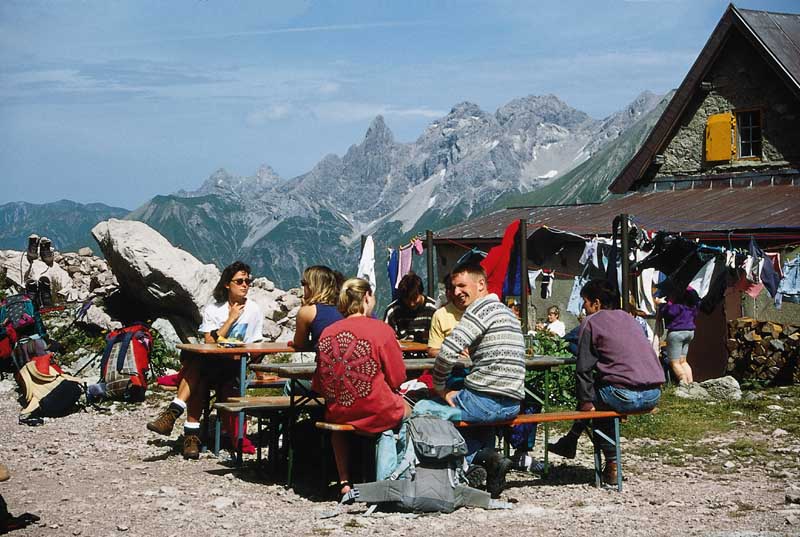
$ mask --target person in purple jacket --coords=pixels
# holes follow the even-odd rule
[[[692,369],[687,361],[688,347],[694,337],[695,327],[695,321],[698,310],[699,297],[693,288],[689,287],[684,291],[671,295],[666,302],[659,300],[658,314],[664,321],[667,345],[666,350],[671,369],[679,383],[693,383]]]
[[[584,309],[587,315],[581,323],[578,334],[578,347],[576,369],[576,394],[578,402],[578,410],[611,409],[621,412],[645,411],[654,408],[660,399],[661,386],[665,380],[663,370],[651,345],[638,322],[626,311],[619,309],[619,296],[605,280],[593,280],[584,285],[581,291]],[[609,484],[617,484],[617,462],[614,447],[609,441],[596,435],[596,440],[604,454],[606,462],[602,480]],[[550,451],[565,456],[574,455],[580,431],[576,435],[572,430],[555,444],[547,446]],[[610,438],[614,436],[612,419],[595,420],[595,428]]]

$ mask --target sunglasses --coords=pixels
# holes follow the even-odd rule
[[[237,279],[232,279],[231,282],[236,284],[237,285],[241,285],[245,284],[245,285],[249,286],[252,284],[253,280],[250,278],[235,278]]]

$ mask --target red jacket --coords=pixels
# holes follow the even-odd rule
[[[335,322],[322,332],[318,345],[317,367],[312,380],[313,389],[324,396],[326,401],[326,421],[352,425],[359,430],[372,433],[382,432],[397,426],[403,418],[405,405],[403,399],[396,391],[406,379],[406,372],[402,353],[393,330],[385,322],[366,317],[356,316]]]
[[[490,249],[488,254],[480,264],[487,273],[487,284],[489,291],[502,299],[503,295],[503,286],[507,275],[511,254],[519,227],[519,220],[515,220],[506,229],[501,244]]]

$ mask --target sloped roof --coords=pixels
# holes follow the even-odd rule
[[[674,232],[716,232],[774,230],[784,229],[795,230],[800,237],[800,186],[781,185],[769,187],[739,188],[699,188],[662,192],[634,193],[602,203],[567,206],[525,207],[503,209],[473,220],[447,228],[435,234],[433,241],[441,244],[453,241],[478,243],[483,242],[492,243],[500,241],[507,226],[516,219],[527,219],[530,234],[542,225],[582,235],[610,235],[613,219],[620,214],[629,214],[637,224],[647,229]]]
[[[662,145],[674,130],[683,113],[707,72],[716,59],[732,28],[738,28],[764,57],[766,61],[786,83],[789,88],[800,98],[800,14],[790,14],[740,9],[730,4],[670,102],[640,149],[610,186],[609,191],[618,194],[625,193],[643,176]]]

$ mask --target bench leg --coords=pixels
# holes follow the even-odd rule
[[[219,410],[216,416],[215,424],[214,443],[214,450],[213,452],[215,456],[219,456],[221,441],[221,418]]]
[[[617,465],[617,489],[620,493],[622,490],[622,465],[621,456],[620,433],[620,418],[614,418],[614,440],[615,450]]]
[[[597,440],[593,435],[597,435],[611,443],[614,447],[615,454],[617,465],[617,474],[616,478],[618,491],[622,492],[622,467],[621,456],[620,433],[620,421],[618,417],[613,418],[614,430],[614,438],[610,438],[592,424],[591,429],[593,437],[595,465],[595,470],[596,486],[600,488],[602,480],[601,470],[602,466],[601,451]]]

